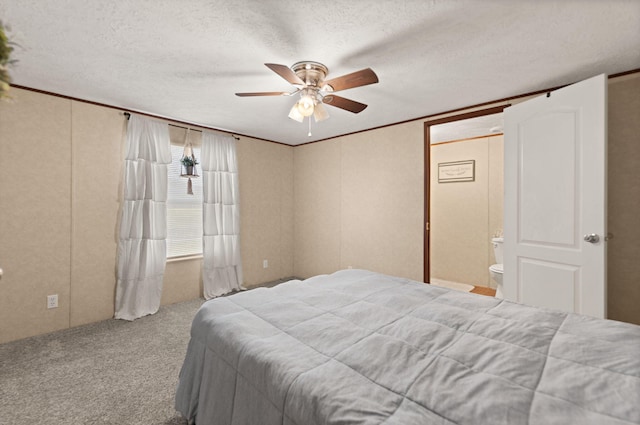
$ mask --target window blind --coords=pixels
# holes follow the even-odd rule
[[[202,237],[203,231],[202,222],[202,177],[192,179],[193,195],[187,195],[187,189],[188,179],[180,176],[182,168],[180,163],[183,153],[184,146],[171,145],[172,161],[169,168],[167,208],[167,258],[195,255],[202,255]],[[193,147],[195,156],[199,161],[201,151],[200,147]],[[197,167],[198,174],[203,175],[199,163]]]

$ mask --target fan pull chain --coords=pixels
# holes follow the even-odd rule
[[[311,129],[311,116],[309,116],[308,119],[308,127],[309,125],[308,137],[311,137],[312,136]]]

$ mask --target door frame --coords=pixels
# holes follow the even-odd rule
[[[441,124],[489,115],[503,112],[505,108],[511,106],[510,102],[505,104],[493,107],[432,120],[425,121],[424,123],[424,223],[423,230],[424,234],[423,263],[423,282],[428,283],[430,276],[430,180],[431,166],[430,162],[431,156],[431,152],[430,130],[431,126]]]

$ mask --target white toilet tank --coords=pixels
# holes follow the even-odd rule
[[[494,250],[496,264],[503,264],[503,238],[499,237],[501,238],[492,238],[492,243]]]

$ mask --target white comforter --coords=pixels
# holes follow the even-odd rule
[[[345,270],[336,273],[244,292],[204,303],[194,319],[189,346],[176,395],[176,409],[197,425],[247,424],[256,425],[368,424],[403,425],[451,424],[492,425],[640,424],[640,326],[541,309],[360,270]]]

